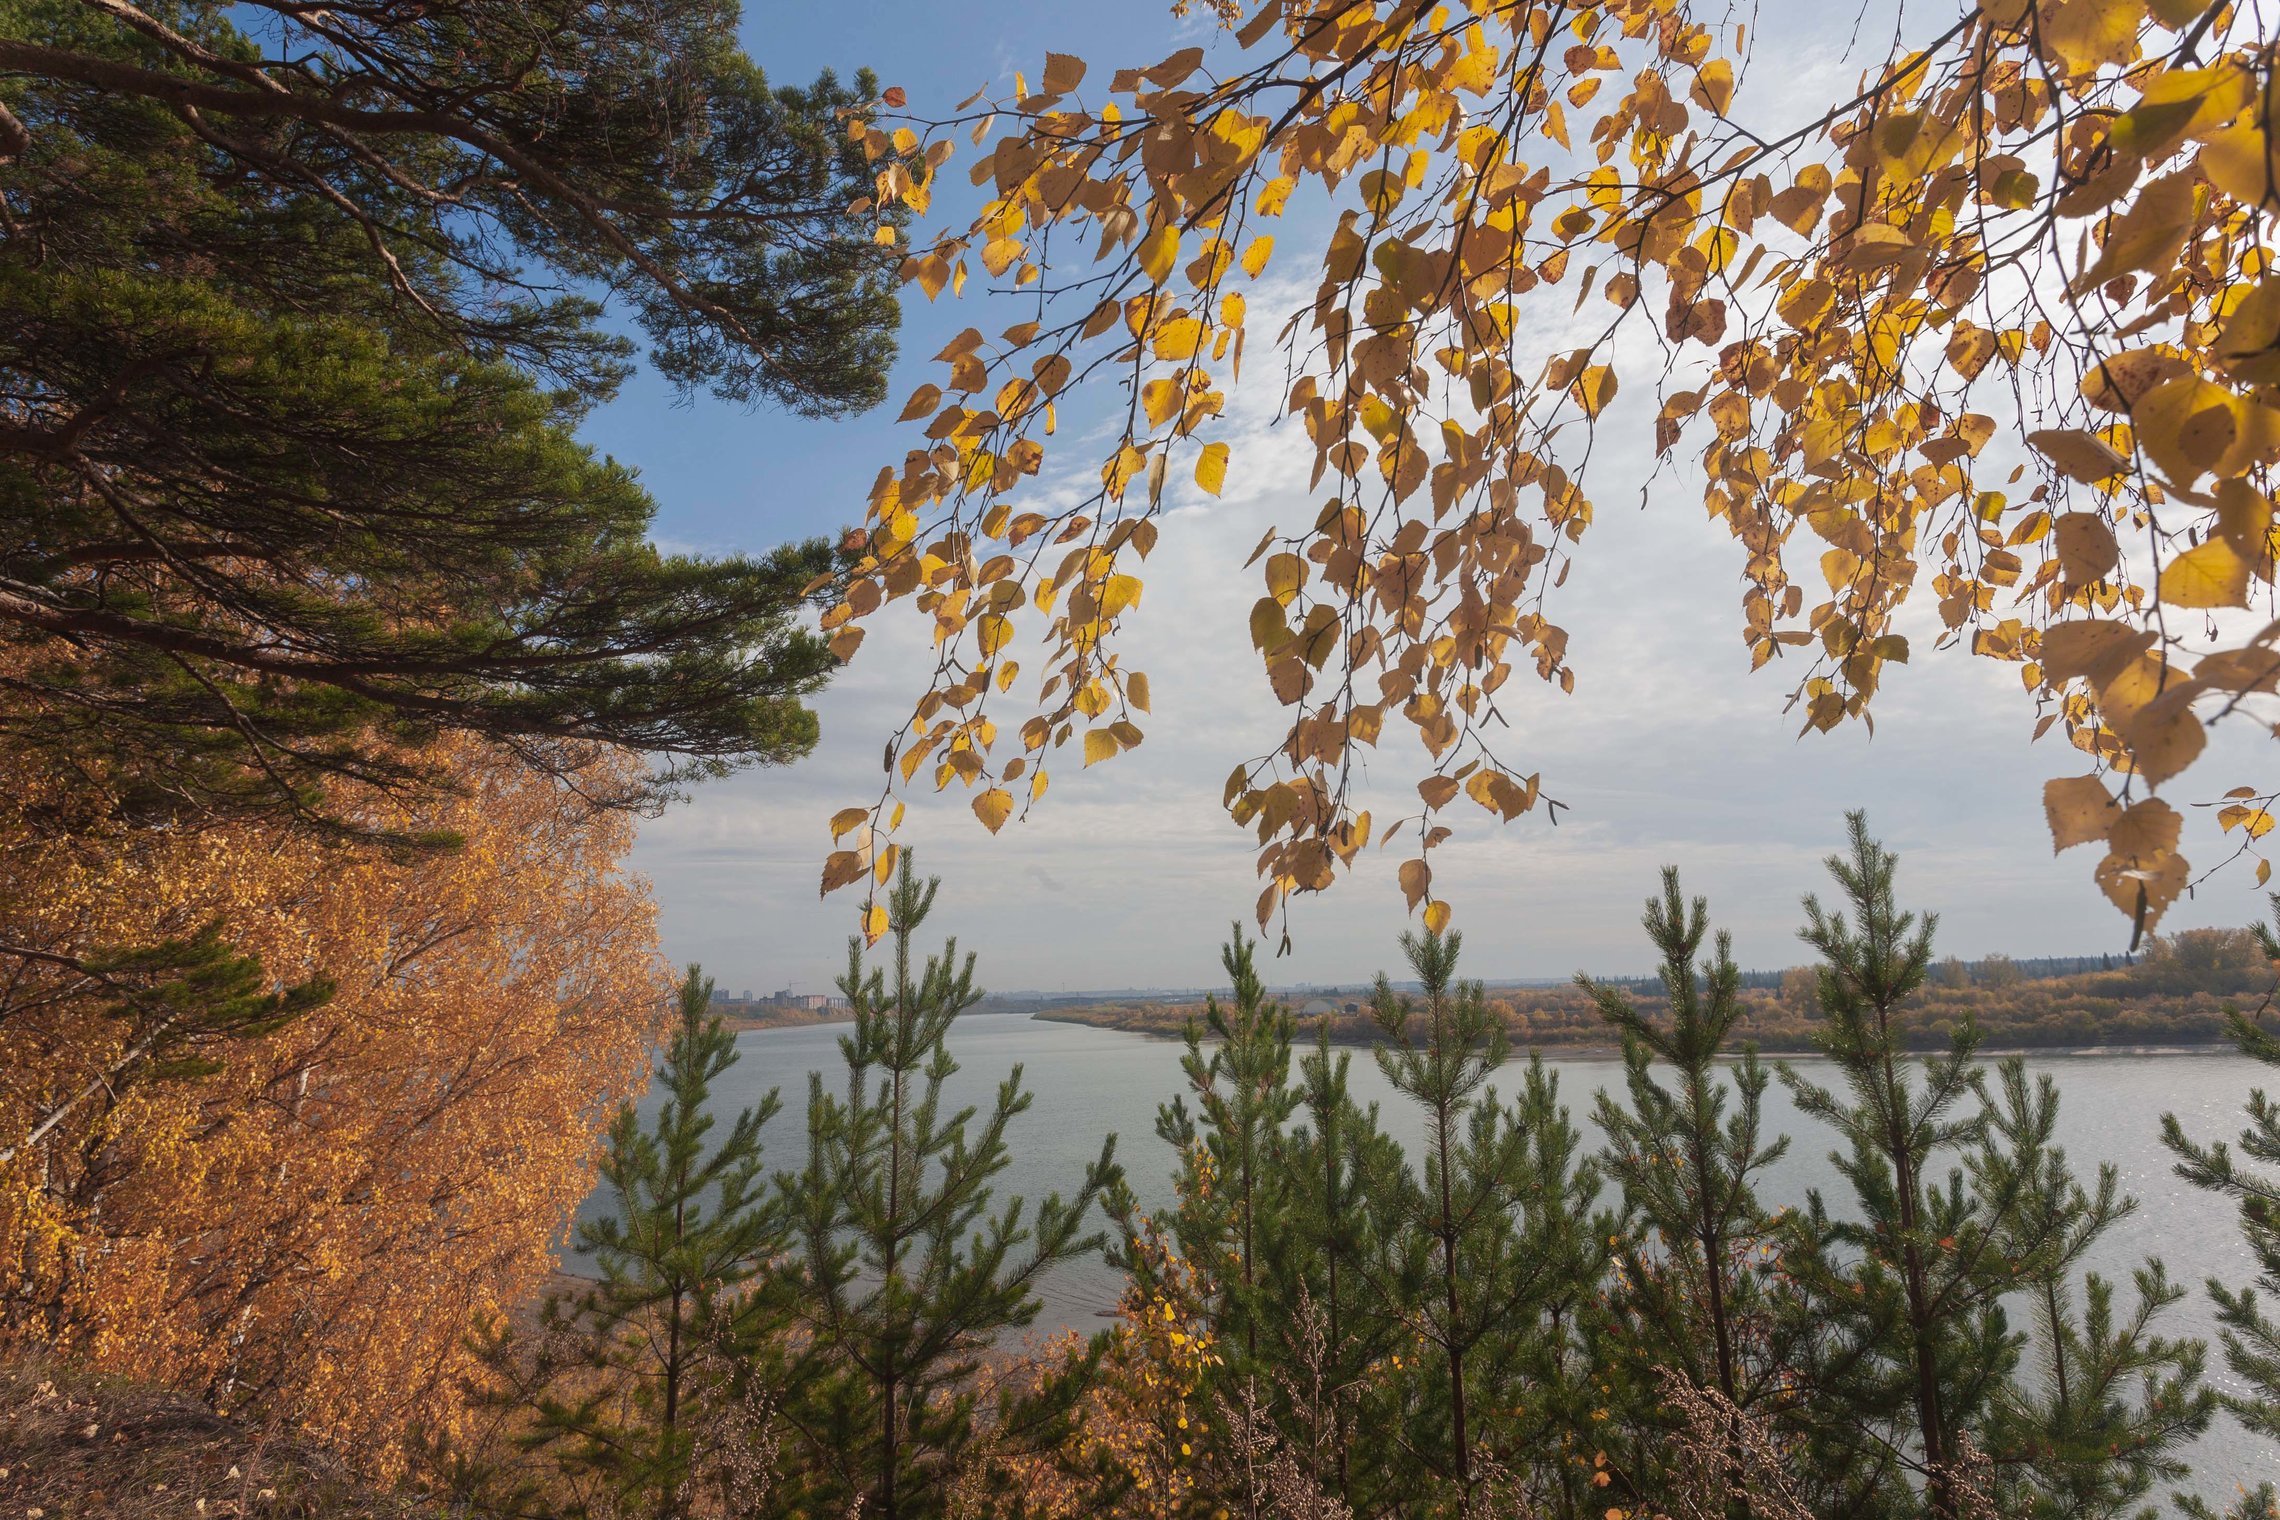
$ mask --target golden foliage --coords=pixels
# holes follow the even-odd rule
[[[20,956],[0,965],[0,1150],[0,1244],[10,1264],[0,1336],[63,1346],[94,1365],[267,1410],[382,1455],[411,1419],[445,1419],[468,1328],[528,1297],[590,1177],[590,1150],[607,1108],[637,1091],[662,1003],[649,897],[621,868],[632,824],[469,742],[443,749],[458,795],[376,823],[459,834],[460,849],[400,857],[262,825],[193,831],[49,829],[50,808],[69,803],[69,782],[13,758],[0,788],[0,935],[11,948],[69,957],[186,934],[213,918],[280,983],[327,975],[338,987],[331,1003],[267,1035],[199,1053],[223,1064],[212,1076],[138,1081],[121,1064],[121,1028],[86,978]],[[73,1108],[92,1075],[115,1071],[124,1081]],[[63,1118],[37,1145],[23,1140],[59,1112]]]
[[[1150,1287],[1128,1285],[1099,1382],[1088,1392],[1079,1456],[1105,1473],[1107,1493],[1121,1496],[1103,1512],[1096,1502],[1090,1511],[1141,1520],[1174,1520],[1191,1512],[1206,1495],[1198,1486],[1214,1411],[1203,1389],[1219,1357],[1208,1312],[1209,1287],[1149,1225],[1132,1249],[1148,1259]]]
[[[1280,403],[1311,439],[1320,508],[1262,541],[1267,586],[1250,623],[1270,695],[1290,716],[1281,748],[1233,770],[1225,805],[1258,838],[1262,924],[1292,892],[1323,889],[1364,844],[1416,827],[1403,882],[1422,881],[1460,795],[1505,821],[1555,802],[1491,741],[1514,666],[1572,690],[1567,634],[1546,611],[1591,523],[1590,441],[1627,408],[1661,453],[1699,456],[1706,506],[1742,550],[1741,633],[1755,663],[1801,660],[1790,699],[1808,731],[1866,717],[1887,667],[1911,656],[1897,617],[1912,594],[1935,599],[1941,642],[2018,665],[2027,694],[2134,807],[2196,760],[2212,718],[2280,687],[2280,629],[2223,618],[2273,582],[2272,467],[2280,446],[2280,284],[2269,250],[2280,82],[2252,11],[2207,0],[1979,0],[1799,130],[1754,129],[1742,116],[1750,38],[1703,24],[1676,0],[1289,0],[1252,6],[1210,71],[1202,47],[1104,75],[1064,58],[971,121],[988,203],[970,226],[914,246],[904,272],[931,299],[969,284],[1023,292],[1039,314],[994,336],[968,327],[903,412],[925,438],[873,484],[858,573],[827,619],[843,657],[881,606],[905,600],[932,624],[939,664],[891,754],[899,778],[991,790],[1079,735],[1088,766],[1135,746],[1133,682],[1114,650],[1180,452],[1205,493],[1246,484],[1216,427],[1245,355],[1248,282],[1273,267],[1272,223],[1302,185],[1330,193],[1336,217],[1312,299],[1285,329],[1291,382]],[[1031,505],[1061,395],[1080,380],[1125,391],[1127,425],[1074,505]],[[2174,838],[2086,834],[2105,812],[2069,798],[2065,839],[2110,844],[2096,872],[2122,910],[2151,925],[2190,875]],[[1426,753],[1421,809],[1385,827],[1352,796],[1353,758],[1397,714]],[[850,128],[880,164],[879,197],[918,209],[954,147],[950,124]],[[993,703],[1017,678],[1002,651],[1023,619],[1049,653],[1016,759],[999,759]],[[1655,385],[1618,385],[1622,333],[1645,324]],[[1449,905],[1411,889],[1411,906],[1445,923]]]

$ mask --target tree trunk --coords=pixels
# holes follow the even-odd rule
[[[1915,1160],[1910,1139],[1901,1127],[1899,1079],[1888,1054],[1885,1064],[1890,1131],[1888,1139],[1894,1158],[1902,1240],[1903,1278],[1906,1292],[1919,1431],[1927,1467],[1931,1513],[1940,1520],[1954,1520],[1956,1504],[1932,1332],[1932,1306],[1918,1234],[1919,1200]]]
[[[1468,1507],[1470,1496],[1470,1462],[1463,1371],[1464,1355],[1459,1332],[1459,1294],[1455,1231],[1450,1182],[1449,1116],[1444,1105],[1436,1111],[1436,1141],[1439,1158],[1440,1230],[1443,1258],[1446,1351],[1448,1356],[1455,1474]]]
[[[664,1387],[661,1430],[665,1442],[670,1448],[676,1435],[681,1391],[681,1367],[680,1352],[684,1303],[682,1290],[677,1283],[670,1296],[666,1354],[664,1361]],[[679,1483],[669,1468],[659,1496],[658,1520],[674,1520],[678,1507]],[[677,1244],[685,1235],[685,1179],[681,1179],[684,1195],[676,1201],[674,1235]]]

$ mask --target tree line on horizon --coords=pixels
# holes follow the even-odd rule
[[[2045,1048],[2224,1043],[2230,1039],[2228,1016],[2244,1006],[2259,1006],[2273,993],[2271,972],[2254,927],[2193,929],[2149,937],[2141,952],[2101,967],[2095,958],[2070,958],[2053,963],[2069,969],[2039,974],[2001,955],[1970,962],[1945,956],[1927,971],[1904,1046],[1917,1051],[1939,1049],[1967,1017],[1997,1047]],[[1616,1042],[1600,1015],[1591,987],[1617,987],[1652,1011],[1665,1005],[1659,978],[1587,978],[1566,985],[1483,987],[1489,1008],[1514,1044],[1525,1049],[1606,1049]],[[1736,973],[1737,1033],[1767,1051],[1802,1052],[1814,1049],[1815,968],[1797,965],[1777,972]],[[1168,999],[1059,1004],[1038,1011],[1041,1018],[1176,1037],[1206,1009],[1203,1003]],[[1340,991],[1315,994],[1334,1006],[1328,1014],[1303,1011],[1315,997],[1299,998],[1302,1032],[1325,1028],[1334,1044],[1368,1045],[1376,1031],[1368,993]]]

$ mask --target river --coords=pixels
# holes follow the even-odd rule
[[[2054,1076],[2061,1092],[2059,1136],[2078,1172],[2090,1181],[2099,1162],[2112,1162],[2139,1209],[2111,1229],[2088,1265],[2119,1282],[2117,1310],[2134,1301],[2128,1273],[2148,1255],[2158,1255],[2190,1295],[2165,1317],[2164,1333],[2208,1339],[2211,1377],[2228,1386],[2203,1281],[2213,1274],[2236,1286],[2250,1282],[2255,1266],[2227,1204],[2182,1184],[2158,1138],[2160,1115],[2174,1111],[2192,1136],[2203,1139],[2235,1137],[2252,1087],[2280,1088],[2280,1074],[2226,1050],[2032,1054],[2029,1070]],[[1168,1201],[1172,1154],[1153,1132],[1157,1106],[1182,1089],[1178,1042],[1009,1014],[968,1014],[956,1025],[950,1045],[962,1069],[952,1082],[953,1097],[986,1105],[1008,1069],[1019,1063],[1034,1105],[1008,1129],[1013,1162],[999,1180],[1000,1197],[1073,1190],[1105,1133],[1115,1132],[1132,1187],[1146,1206]],[[787,1107],[764,1133],[770,1170],[796,1169],[805,1159],[801,1114],[809,1073],[821,1071],[828,1086],[844,1084],[837,1042],[845,1025],[747,1031],[737,1038],[742,1060],[717,1083],[716,1102],[726,1113],[756,1102],[770,1088],[779,1089]],[[1822,1187],[1834,1206],[1843,1189],[1828,1156],[1828,1131],[1799,1114],[1778,1080],[1766,1094],[1768,1132],[1793,1136],[1789,1154],[1759,1181],[1768,1205],[1802,1204],[1807,1188]],[[2223,1414],[2195,1450],[2195,1491],[2212,1500],[2229,1500],[2237,1483],[2280,1482],[2280,1452]],[[1099,1328],[1118,1297],[1118,1276],[1097,1258],[1065,1268],[1045,1283],[1038,1331]],[[1420,1133],[1419,1116],[1386,1083],[1366,1050],[1354,1050],[1351,1087],[1359,1102],[1378,1101],[1386,1128],[1405,1143]],[[1619,1061],[1557,1058],[1561,1096],[1587,1133],[1595,1090],[1622,1087]],[[1513,1090],[1519,1074],[1508,1071],[1501,1086]]]

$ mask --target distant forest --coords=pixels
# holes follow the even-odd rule
[[[1951,956],[1938,964],[1916,1002],[1922,1016],[1911,1025],[1910,1044],[1917,1049],[1939,1048],[1964,1018],[1975,1018],[1989,1045],[2010,1048],[2216,1044],[2225,1041],[2225,1011],[2255,1012],[2280,982],[2280,970],[2266,960],[2251,929],[2216,928],[2158,936],[2136,957],[2051,957],[2020,961],[2000,955],[1969,963]],[[1615,1041],[1581,986],[1489,988],[1489,1001],[1517,1045],[1547,1049],[1613,1048]],[[1807,966],[1742,974],[1744,1009],[1734,1033],[1769,1052],[1810,1050],[1815,972]],[[1048,1007],[1039,1018],[1171,1036],[1204,1011],[1202,1001],[1133,999]],[[1324,1019],[1339,1043],[1368,1044],[1378,1035],[1366,989],[1311,993],[1288,1000],[1309,1034]],[[1660,982],[1648,977],[1606,979],[1600,984],[1624,989],[1647,1012],[1661,1009]]]

